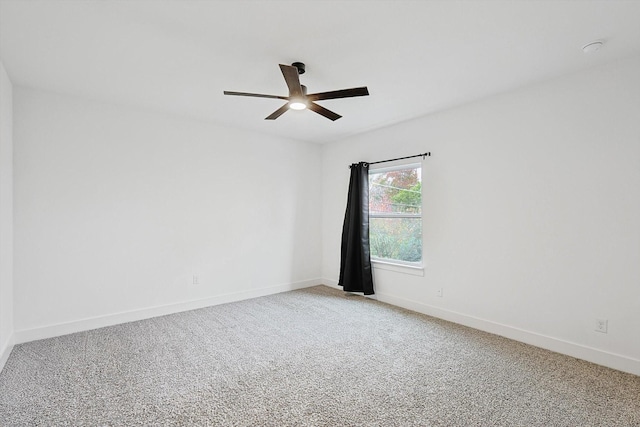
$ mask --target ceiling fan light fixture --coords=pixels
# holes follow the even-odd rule
[[[289,103],[289,108],[293,109],[294,110],[303,110],[307,108],[307,103],[302,100],[294,100]]]

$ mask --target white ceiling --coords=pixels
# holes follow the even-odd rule
[[[640,53],[640,1],[318,1],[97,0],[0,0],[0,56],[14,84],[158,110],[299,140],[328,142],[430,113],[493,94]],[[279,100],[223,96],[223,90],[288,95],[278,64],[299,61],[307,63],[307,73],[300,77],[311,93],[367,85],[371,96],[318,102],[345,117],[334,123],[310,111],[289,111],[274,122],[263,119],[283,104]],[[580,47],[596,38],[606,41],[603,50],[587,56]]]

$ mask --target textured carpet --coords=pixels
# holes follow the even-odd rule
[[[16,346],[0,376],[0,426],[167,426],[174,425],[273,426],[640,426],[640,377],[624,373],[325,287],[321,286],[38,341]]]

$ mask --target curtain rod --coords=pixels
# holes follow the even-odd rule
[[[409,156],[397,158],[378,161],[372,162],[368,162],[369,165],[376,164],[401,160],[418,157],[422,157],[424,161],[424,159],[431,156],[431,152],[425,152],[425,153]],[[351,168],[351,165],[348,167]]]

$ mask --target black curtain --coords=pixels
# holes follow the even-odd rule
[[[370,256],[369,235],[369,192],[368,175],[369,165],[364,162],[352,164],[347,205],[343,227],[341,247],[341,265],[338,285],[343,287],[345,292],[363,292],[365,296],[374,294]]]

